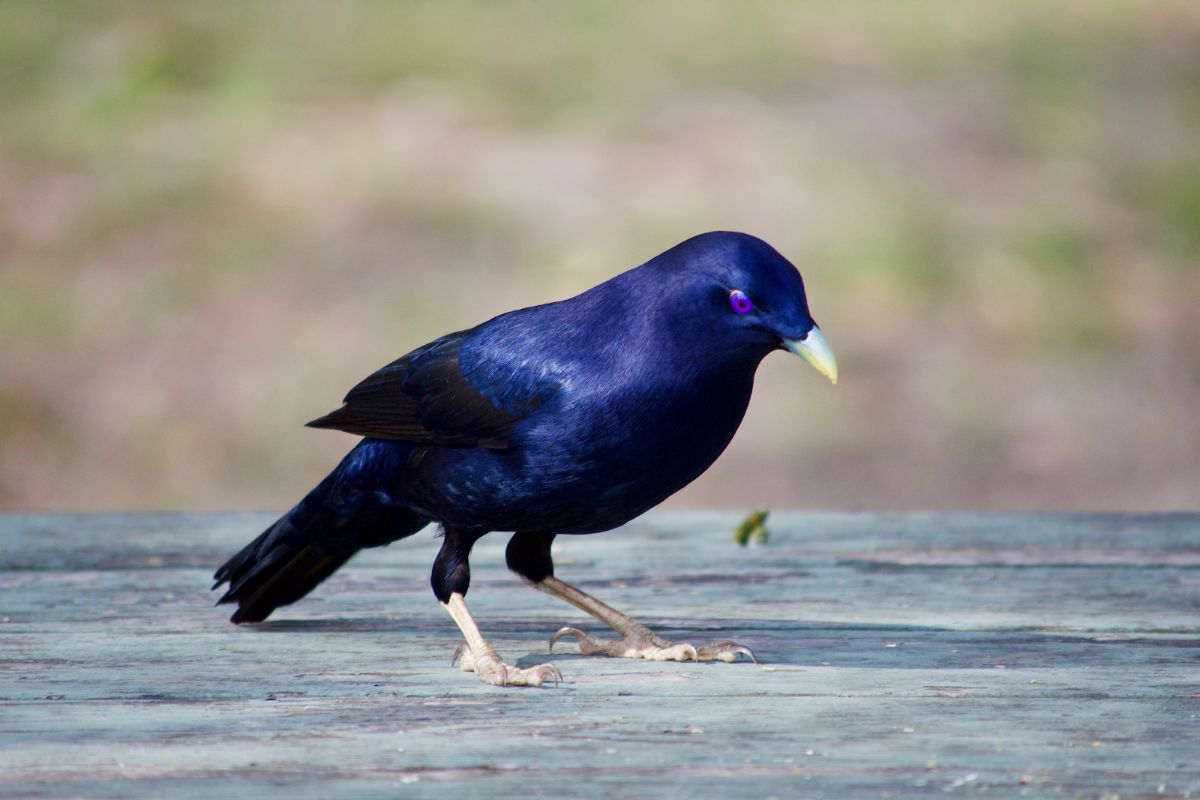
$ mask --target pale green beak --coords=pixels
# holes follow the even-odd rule
[[[797,340],[783,339],[785,348],[801,357],[834,384],[837,384],[838,370],[836,360],[833,353],[824,337],[815,325],[802,339]]]

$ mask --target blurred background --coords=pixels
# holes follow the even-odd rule
[[[15,509],[286,508],[323,476],[355,440],[341,433],[303,429],[365,375],[420,343],[518,306],[565,298],[709,228],[739,229],[765,237],[804,271],[813,309],[840,361],[842,382],[834,388],[795,358],[775,354],[764,363],[748,419],[722,461],[670,503],[709,506],[1150,510],[1200,506],[1200,3],[1163,1],[785,2],[494,3],[490,2],[0,2],[0,508]]]

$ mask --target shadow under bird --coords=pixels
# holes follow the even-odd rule
[[[550,545],[557,534],[592,534],[614,529],[652,508],[702,474],[728,446],[747,410],[757,365],[773,350],[789,349],[836,383],[837,364],[810,312],[798,270],[766,242],[746,234],[714,231],[691,238],[639,266],[567,300],[517,310],[426,344],[377,371],[349,391],[342,407],[308,424],[365,436],[315,489],[215,573],[216,585],[230,584],[220,603],[238,603],[233,623],[262,622],[277,608],[301,599],[361,549],[380,546],[412,535],[434,521],[445,533],[432,569],[432,591],[462,631],[462,667],[492,685],[539,685],[562,676],[551,663],[523,669],[506,664],[480,631],[466,604],[471,546],[489,532],[514,532],[506,551],[507,566],[535,588],[566,601],[617,631],[621,639],[597,639],[576,628],[563,628],[550,641],[573,635],[584,653],[661,660],[734,660],[754,653],[735,642],[674,643],[554,575]]]

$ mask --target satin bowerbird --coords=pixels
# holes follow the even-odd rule
[[[216,572],[216,586],[230,584],[220,603],[237,603],[234,623],[256,622],[306,595],[359,551],[409,537],[432,522],[440,524],[444,536],[432,570],[433,593],[461,629],[463,666],[493,685],[539,685],[562,676],[551,663],[522,669],[505,663],[477,626],[465,602],[470,579],[469,557],[473,544],[489,532],[513,532],[506,551],[507,566],[534,587],[572,604],[618,632],[620,639],[598,639],[577,628],[565,628],[553,637],[575,636],[583,653],[657,659],[734,661],[751,650],[729,640],[698,645],[667,641],[624,614],[555,576],[550,545],[557,535],[598,533],[616,528],[655,506],[702,474],[726,448],[745,416],[758,364],[774,350],[792,351],[836,383],[837,363],[809,309],[801,273],[762,239],[734,232],[711,232],[688,239],[644,263],[567,300],[519,309],[421,346],[367,377],[347,394],[341,407],[308,424],[364,437],[316,488]]]

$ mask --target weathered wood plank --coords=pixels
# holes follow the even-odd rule
[[[499,691],[447,667],[456,629],[433,600],[426,581],[436,544],[428,534],[361,556],[309,598],[263,626],[234,628],[206,591],[212,567],[270,521],[264,515],[0,515],[0,795],[10,797],[393,796],[397,795],[687,797],[704,795],[845,797],[937,793],[1046,796],[1183,796],[1200,792],[1200,515],[1126,516],[776,514],[771,546],[741,549],[729,541],[736,514],[658,513],[612,534],[565,539],[557,554],[559,573],[677,638],[736,637],[757,649],[764,665],[662,664],[579,657],[568,644],[554,659],[567,678],[559,688]],[[473,559],[472,606],[502,652],[524,665],[544,661],[546,636],[565,622],[595,628],[577,612],[525,587],[503,570],[503,536],[483,540]]]

